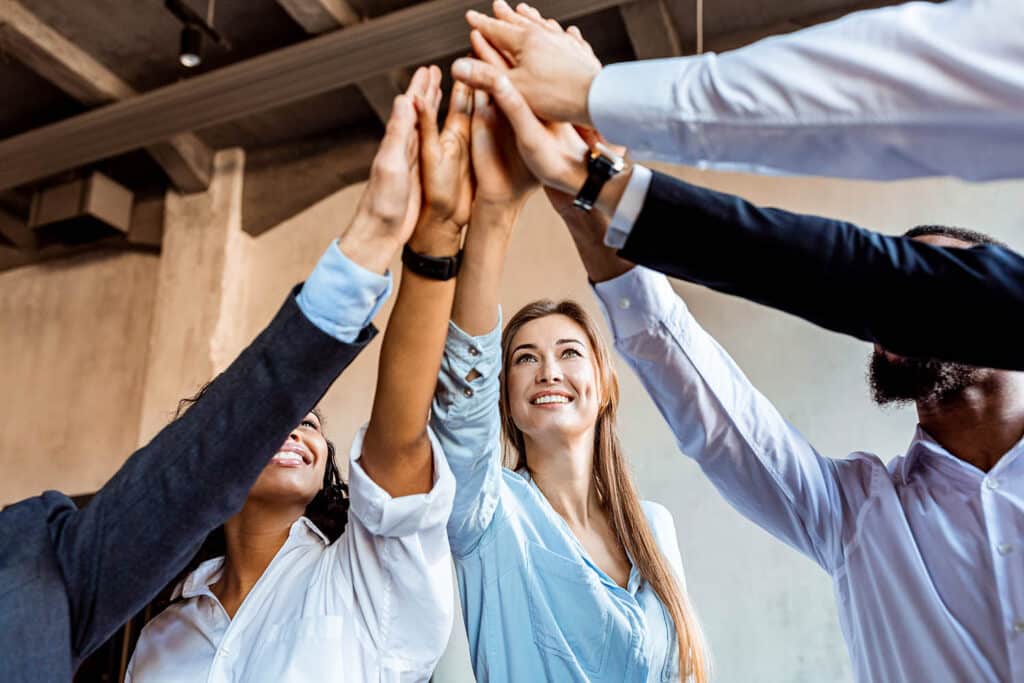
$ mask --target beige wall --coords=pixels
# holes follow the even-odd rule
[[[138,256],[136,277],[148,283],[132,294],[110,294],[95,263],[68,264],[55,272],[32,269],[0,275],[5,364],[0,375],[0,424],[4,478],[0,491],[5,502],[50,487],[87,491],[110,474],[133,442],[130,425],[119,417],[138,401],[143,360],[138,340],[149,338],[144,320],[161,318],[168,357],[184,343],[173,328],[173,317],[159,307],[166,291],[155,297],[157,263]],[[817,566],[766,535],[726,506],[691,463],[677,453],[673,438],[633,375],[619,364],[623,386],[620,428],[643,496],[666,504],[675,516],[690,589],[706,627],[720,680],[726,683],[849,681],[849,663],[838,629],[829,580]],[[687,285],[677,287],[701,322],[722,342],[761,390],[824,454],[841,456],[855,449],[872,450],[887,458],[900,453],[911,437],[915,417],[907,411],[879,411],[869,402],[863,380],[868,350],[866,345],[815,328],[794,318]],[[942,222],[983,229],[1024,248],[1024,183],[1004,183],[969,186],[945,180],[882,184],[811,179],[771,179],[675,170],[682,175],[763,203],[848,219],[875,229],[897,233],[917,223]],[[222,318],[215,358],[228,358],[269,320],[294,283],[301,280],[353,211],[362,186],[346,188],[256,239],[236,235],[237,223],[216,219],[224,243],[234,249],[234,264],[227,266],[232,292]],[[594,315],[600,315],[566,234],[540,195],[529,203],[512,247],[502,298],[507,313],[540,296],[578,298]],[[328,432],[344,450],[355,429],[369,416],[379,337],[332,389],[324,401]],[[470,681],[465,640],[459,623],[436,681]],[[72,373],[57,340],[73,336],[81,363],[111,352],[104,372]],[[147,403],[147,411],[170,410],[175,393],[174,378]],[[83,433],[91,437],[88,457],[61,458],[64,443],[84,444]],[[44,448],[32,450],[28,464],[22,444],[54,430],[70,435],[61,439],[44,436]],[[120,324],[135,343],[110,346],[110,332]],[[159,287],[187,286],[162,273]],[[154,382],[168,380],[159,366],[149,363]],[[111,376],[132,390],[108,390]],[[73,304],[52,292],[73,289]],[[389,307],[375,321],[383,329]],[[115,308],[109,297],[124,297]],[[9,341],[7,328],[20,330]],[[13,282],[20,296],[7,293]]]
[[[136,445],[138,423],[158,260],[155,255],[136,253],[98,253],[0,273],[0,485],[0,507],[50,487],[74,494],[97,490]]]

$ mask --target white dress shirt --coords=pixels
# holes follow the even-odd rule
[[[594,124],[608,140],[627,146],[634,156],[719,169],[877,179],[948,175],[974,181],[1024,176],[1024,2],[1018,0],[952,0],[939,4],[920,2],[856,13],[826,24],[775,37],[727,53],[616,64],[605,67],[592,84],[588,107]]]
[[[822,456],[751,384],[724,350],[698,324],[663,276],[640,267],[595,287],[614,334],[616,348],[636,372],[673,431],[683,452],[695,460],[717,489],[742,514],[819,564],[832,577],[840,620],[857,680],[866,683],[1024,683],[1024,451],[1024,441],[1017,443],[987,474],[956,458],[919,427],[905,456],[886,464],[876,455],[858,451],[841,460]]]
[[[357,436],[351,449],[349,522],[343,535],[331,545],[307,518],[296,520],[286,541],[231,620],[209,587],[219,579],[224,558],[207,561],[187,577],[180,589],[180,599],[144,627],[126,676],[126,683],[300,683],[355,682],[410,683],[428,680],[448,641],[453,618],[453,582],[446,524],[453,502],[455,482],[437,439],[430,433],[435,475],[430,493],[392,498],[369,478],[359,464],[365,427]]]

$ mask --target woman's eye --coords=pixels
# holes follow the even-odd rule
[[[533,362],[537,359],[533,355],[529,354],[522,354],[515,360],[515,364],[521,364],[525,362]]]
[[[563,358],[570,357],[582,357],[582,354],[577,350],[573,348],[568,348],[563,351],[562,356]]]
[[[310,420],[304,420],[299,426],[305,426],[313,429],[318,430],[319,428],[317,424]]]

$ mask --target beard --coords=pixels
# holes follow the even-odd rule
[[[876,349],[870,360],[868,377],[873,399],[878,405],[913,403],[933,404],[951,400],[968,388],[979,384],[987,374],[986,369],[952,362],[931,359],[905,358],[894,359]]]

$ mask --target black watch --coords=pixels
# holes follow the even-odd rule
[[[586,160],[588,173],[585,183],[576,196],[573,205],[585,211],[591,211],[605,183],[624,169],[625,165],[625,160],[598,142],[588,153]]]
[[[429,256],[417,253],[406,244],[402,252],[402,262],[404,266],[413,272],[424,277],[436,280],[449,280],[457,275],[461,261],[462,255],[461,249],[455,256],[443,257]]]

